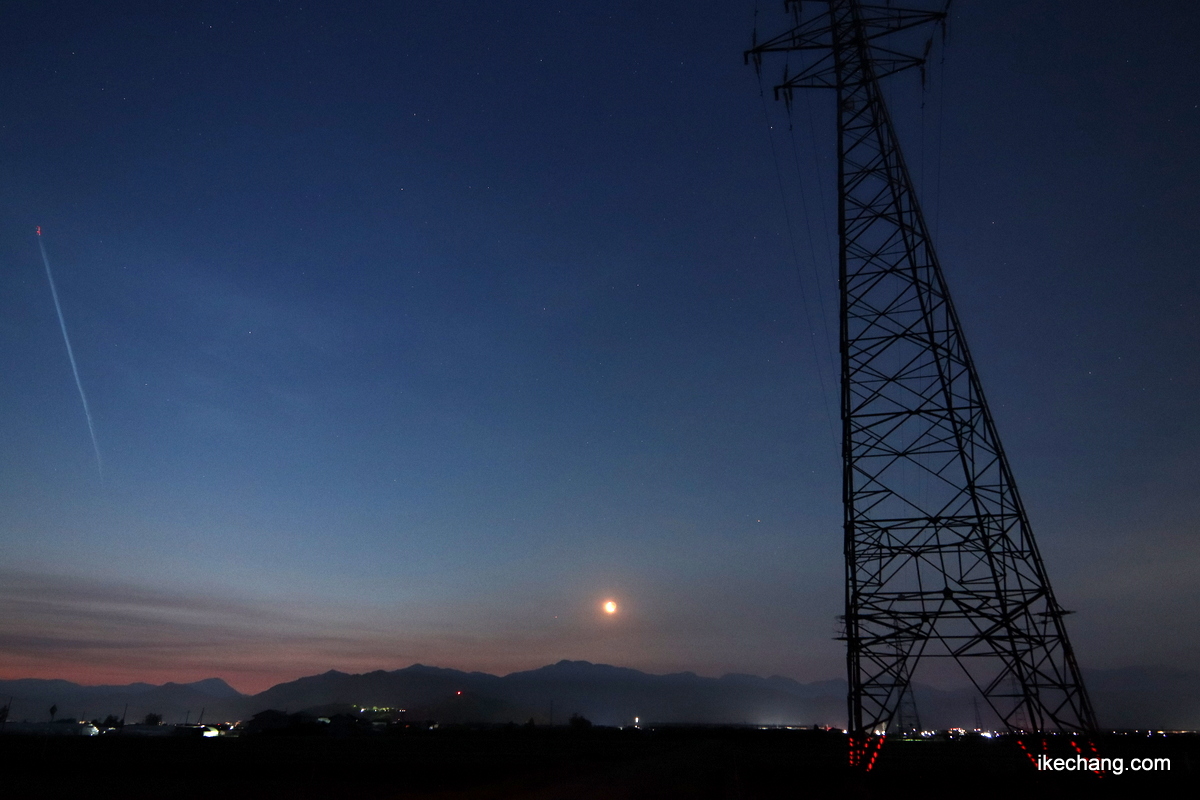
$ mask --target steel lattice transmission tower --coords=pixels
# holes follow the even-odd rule
[[[877,735],[895,726],[916,665],[921,658],[940,657],[956,661],[1009,730],[1093,730],[1096,722],[1063,623],[1064,612],[1055,599],[970,356],[879,85],[879,78],[925,64],[923,59],[889,48],[896,32],[944,22],[945,13],[840,0],[789,2],[794,27],[745,53],[757,66],[767,53],[798,50],[804,64],[789,69],[775,93],[789,100],[798,89],[827,89],[835,92],[837,114],[842,451],[846,579],[845,636],[848,645],[849,721],[853,734]]]

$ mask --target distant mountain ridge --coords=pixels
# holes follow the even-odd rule
[[[148,713],[166,713],[195,721],[202,710],[245,697],[219,677],[184,684],[169,682],[160,686],[140,682],[121,686],[109,685],[85,686],[62,680],[25,679],[0,680],[0,705],[7,704],[11,696],[10,720],[40,721],[48,719],[50,706],[56,706],[60,717],[75,717],[81,719],[102,719],[110,714],[120,717],[128,708],[127,721],[132,722],[142,719]]]
[[[779,676],[763,677],[733,673],[715,679],[688,672],[658,675],[620,666],[565,660],[539,668],[501,676],[416,664],[397,670],[352,674],[334,670],[279,684],[255,695],[242,695],[218,677],[184,684],[105,686],[84,686],[61,680],[27,679],[0,681],[0,705],[13,696],[12,720],[45,721],[50,705],[57,705],[59,716],[91,719],[126,713],[129,721],[139,720],[153,711],[169,722],[195,721],[203,709],[207,721],[246,719],[266,709],[294,712],[309,709],[385,707],[404,710],[410,719],[434,719],[446,723],[564,722],[576,712],[598,724],[629,725],[637,718],[642,723],[769,724],[845,726],[846,683],[840,679],[806,683]],[[1200,674],[1155,666],[1084,672],[1102,727],[1184,729],[1200,729]],[[976,711],[971,690],[946,691],[918,684],[915,690],[917,709],[925,728],[973,727]],[[996,724],[983,707],[980,720],[986,728]]]

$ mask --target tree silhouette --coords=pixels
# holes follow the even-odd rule
[[[49,709],[49,713],[51,718],[51,722],[53,722],[57,713],[58,709],[57,704],[53,704]]]
[[[149,725],[160,725],[162,721],[162,715],[160,714],[151,712],[146,714],[142,724]]]

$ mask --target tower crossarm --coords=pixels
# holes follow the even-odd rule
[[[793,28],[762,43],[756,43],[744,53],[744,61],[760,68],[764,53],[805,51],[813,58],[796,72],[785,71],[782,81],[774,87],[775,97],[790,99],[793,90],[807,88],[836,89],[838,72],[834,60],[834,19],[831,10],[827,7],[809,16],[804,15],[805,3],[790,0],[785,4],[792,8],[796,23]],[[877,78],[925,65],[925,57],[908,54],[877,44],[878,40],[896,33],[932,23],[945,22],[945,12],[877,5],[859,5],[859,20],[862,32],[875,63]],[[807,6],[828,4],[809,2]]]

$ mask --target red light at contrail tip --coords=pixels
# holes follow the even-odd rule
[[[41,236],[41,230],[40,226],[37,226],[36,229],[36,235]]]

